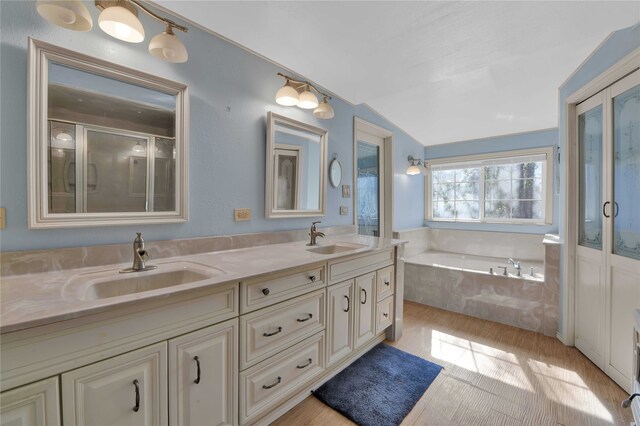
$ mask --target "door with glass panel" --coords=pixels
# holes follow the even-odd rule
[[[384,235],[384,206],[383,175],[383,138],[359,132],[356,150],[357,156],[356,199],[358,234],[380,237]]]
[[[640,71],[636,71],[578,106],[579,200],[578,244],[576,252],[576,346],[626,390],[630,390],[632,363],[631,337],[633,332],[634,310],[640,307]]]

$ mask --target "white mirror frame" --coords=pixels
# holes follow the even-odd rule
[[[265,217],[270,219],[277,218],[308,217],[315,217],[324,216],[326,211],[326,164],[328,140],[328,131],[272,112],[268,112],[267,117],[267,134],[266,153],[265,160],[266,164],[265,193]],[[273,186],[275,169],[274,159],[275,145],[275,129],[277,123],[281,123],[287,126],[295,128],[303,132],[311,133],[320,137],[320,173],[319,210],[277,210],[273,204],[274,190]]]
[[[188,89],[186,85],[168,80],[30,38],[29,37],[28,114],[28,224],[30,229],[133,225],[186,222],[188,218],[188,130],[189,124]],[[171,94],[176,96],[175,128],[176,150],[176,169],[175,210],[167,212],[117,212],[95,213],[48,213],[48,173],[47,169],[48,157],[47,127],[48,113],[48,66],[50,61],[124,82]]]

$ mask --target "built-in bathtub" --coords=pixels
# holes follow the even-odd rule
[[[511,233],[497,233],[474,231],[437,230],[426,228],[402,232],[395,236],[409,241],[405,253],[405,299],[546,334],[555,336],[557,331],[558,295],[558,264],[559,250],[548,251],[543,244],[543,236]],[[520,277],[512,264],[507,263],[510,257],[521,263]],[[500,266],[507,267],[507,276],[503,275],[503,270]],[[456,250],[452,252],[444,248]]]

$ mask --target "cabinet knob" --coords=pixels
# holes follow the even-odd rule
[[[262,289],[263,296],[264,294],[265,296],[269,295],[270,291],[268,288],[266,288]]]
[[[388,286],[390,285],[390,281],[386,280],[385,279],[384,283],[387,287]]]
[[[387,313],[383,313],[383,316],[386,318],[388,318],[389,314]]]
[[[309,278],[312,283],[316,281],[316,277],[315,275],[311,275],[310,277],[309,275]]]

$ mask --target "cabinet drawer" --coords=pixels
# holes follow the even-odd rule
[[[329,283],[335,283],[347,280],[355,277],[389,265],[393,263],[393,250],[389,250],[340,261],[329,263]]]
[[[393,305],[394,297],[389,297],[379,302],[378,301],[376,312],[376,334],[380,333],[392,324],[394,312],[393,313],[394,303]]]
[[[382,300],[394,294],[395,283],[394,274],[394,267],[390,266],[383,269],[377,271],[377,300]]]
[[[326,284],[325,277],[326,273],[324,264],[307,268],[298,272],[279,275],[267,280],[251,280],[242,283],[241,296],[241,312],[245,313],[274,304],[317,289],[323,288]]]
[[[315,335],[270,359],[240,374],[240,414],[242,423],[246,423],[269,411],[278,403],[289,396],[290,391],[309,382],[312,378],[321,373],[325,368],[324,357],[324,331]]]
[[[323,289],[265,309],[241,316],[240,363],[241,370],[246,368],[273,355],[279,351],[325,328],[325,293]]]

